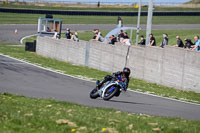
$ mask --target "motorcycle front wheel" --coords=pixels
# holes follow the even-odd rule
[[[99,94],[97,88],[94,88],[90,93],[90,97],[91,99],[95,99],[99,97]]]
[[[118,87],[110,86],[112,87],[109,87],[107,88],[103,97],[103,99],[107,101],[108,100],[112,98],[114,95],[115,97],[115,95],[118,91]],[[113,87],[114,87],[114,88],[113,89]]]

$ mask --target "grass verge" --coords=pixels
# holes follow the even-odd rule
[[[84,11],[136,11],[137,13],[138,9],[139,8],[134,8],[134,6],[131,7],[131,6],[120,5],[116,6],[111,6],[103,5],[99,8],[98,8],[93,5],[82,5],[82,7],[77,5],[77,7],[76,7],[73,5],[72,4],[70,8],[70,5],[66,4],[52,4],[48,3],[44,4],[41,4],[42,6],[32,4],[28,3],[22,4],[24,3],[18,3],[14,4],[0,4],[0,7],[7,8],[14,8],[21,9],[19,8],[26,9],[33,9],[50,10],[67,10]],[[193,8],[181,7],[171,6],[173,7],[167,6],[154,6],[154,11],[199,11],[199,8]],[[148,11],[148,6],[144,7],[142,7],[142,11]]]
[[[64,25],[65,24],[116,24],[117,20],[117,16],[78,16],[60,15],[53,15],[53,17],[58,19],[62,19]],[[0,12],[0,24],[37,24],[38,22],[38,18],[41,17],[45,17],[45,15],[43,14],[34,14],[14,13],[4,13]],[[200,18],[200,17],[192,16],[154,16],[153,19],[153,24],[199,24]],[[125,24],[137,24],[137,16],[122,16],[123,22]],[[141,16],[141,24],[146,24],[147,20],[147,17],[145,16]]]
[[[200,129],[200,121],[183,120],[178,118],[156,117],[147,115],[129,114],[131,113],[122,112],[111,109],[98,108],[86,107],[80,105],[64,102],[59,102],[54,100],[48,99],[40,99],[28,98],[21,96],[13,95],[5,93],[0,93],[0,132],[5,133],[11,132],[24,133],[33,133],[37,132],[42,133],[52,133],[50,132],[68,133],[72,132],[77,133],[153,133],[157,132],[168,133],[199,133]]]
[[[26,42],[35,42],[33,41],[37,39],[37,38],[36,34],[35,36],[28,37],[23,40],[22,43],[23,44],[25,45]]]
[[[67,74],[79,77],[84,77],[92,80],[103,79],[103,77],[109,73],[93,69],[83,66],[76,66],[66,62],[60,61],[53,59],[43,57],[36,54],[35,53],[25,52],[23,47],[19,47],[9,46],[10,45],[14,45],[10,43],[5,43],[1,42],[0,45],[0,53],[1,53],[20,59],[30,62],[34,64],[39,64],[44,67],[53,69],[54,70],[59,70],[66,74]],[[181,100],[193,102],[198,103],[200,103],[200,93],[196,93],[191,91],[185,91],[156,84],[153,83],[149,83],[143,80],[135,79],[131,79],[129,86],[130,89],[137,90],[143,92],[149,93],[166,97],[169,97]]]

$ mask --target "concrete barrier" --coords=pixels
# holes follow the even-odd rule
[[[64,39],[60,39],[58,40],[53,38],[47,37],[38,37],[37,39],[37,43],[36,50],[37,54],[48,57],[63,61],[65,61],[69,62],[73,64],[81,65],[85,65],[86,44],[86,41],[75,42],[70,40]]]
[[[38,37],[36,50],[37,54],[48,57],[68,62],[79,65],[83,65],[100,70],[110,72],[115,72],[123,69],[125,65],[132,70],[131,76],[135,78],[143,79],[151,82],[160,84],[185,90],[189,90],[193,91],[200,92],[200,56],[200,52],[192,51],[179,48],[175,47],[167,46],[163,49],[158,47],[149,47],[151,46],[143,47],[132,46],[129,48],[128,46],[117,43],[113,45],[106,44],[92,40],[88,42],[84,41],[76,42],[70,40],[64,39],[57,40],[49,37]],[[129,53],[127,54],[128,49]]]

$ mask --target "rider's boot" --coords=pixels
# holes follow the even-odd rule
[[[97,88],[98,89],[100,89],[105,82],[105,80],[101,81],[101,83],[98,79],[97,83],[98,81]]]
[[[96,88],[99,89],[100,89],[101,85],[100,81],[98,79],[96,82]]]
[[[97,86],[101,83],[100,82],[98,79],[96,82],[96,86]]]
[[[98,79],[96,82],[97,89],[100,89],[103,84],[108,81],[112,79],[112,76],[108,75],[104,78],[104,80],[100,82]]]

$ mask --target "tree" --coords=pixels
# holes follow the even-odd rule
[[[192,0],[189,2],[193,3],[197,4],[195,3],[200,3],[200,0]]]

